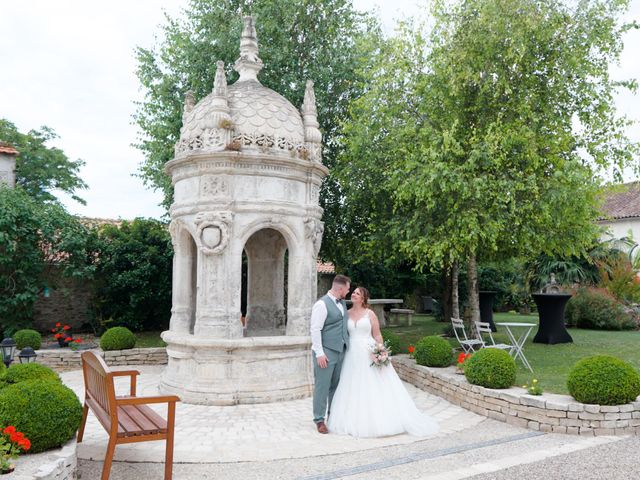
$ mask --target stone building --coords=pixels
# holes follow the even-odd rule
[[[14,188],[16,179],[15,173],[16,161],[16,156],[18,155],[18,151],[9,144],[0,141],[0,184],[4,184]]]
[[[218,63],[212,92],[197,103],[191,93],[186,94],[181,133],[175,148],[175,158],[165,165],[175,188],[175,199],[170,211],[172,220],[170,228],[174,249],[173,301],[170,331],[164,332],[169,362],[160,382],[162,391],[179,394],[183,401],[192,403],[223,404],[263,402],[301,397],[310,394],[312,383],[309,330],[309,314],[316,297],[316,260],[323,234],[319,196],[321,182],[329,171],[321,162],[321,135],[317,118],[313,83],[308,81],[300,111],[282,96],[261,84],[257,78],[264,62],[259,58],[256,31],[251,17],[245,17],[240,46],[240,56],[233,66],[240,76],[236,84],[228,85],[222,61]],[[243,254],[246,259],[246,328],[241,321]]]

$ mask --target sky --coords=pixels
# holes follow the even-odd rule
[[[156,44],[165,13],[175,17],[188,5],[188,0],[112,0],[108,2],[81,0],[0,0],[0,117],[12,121],[22,133],[44,125],[53,128],[60,137],[52,144],[64,150],[70,159],[83,159],[86,163],[79,175],[90,187],[77,193],[88,202],[85,207],[64,195],[58,195],[71,213],[89,217],[132,219],[136,217],[161,217],[165,210],[158,205],[162,199],[161,194],[146,187],[135,174],[144,156],[134,146],[139,132],[132,119],[136,102],[144,99],[135,73],[136,65],[134,51],[137,46],[149,48]],[[396,19],[424,14],[424,3],[417,0],[354,0],[355,7],[361,10],[374,10],[381,19],[386,33],[393,34]],[[625,38],[625,48],[619,66],[612,66],[614,79],[640,78],[640,31],[630,31]],[[623,94],[616,99],[619,112],[640,121],[640,95]],[[628,18],[640,20],[640,0],[632,0]],[[640,124],[628,130],[629,137],[640,142]]]

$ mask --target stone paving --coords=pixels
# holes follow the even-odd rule
[[[404,480],[408,478],[448,480],[468,478],[481,474],[481,478],[520,478],[530,465],[543,465],[553,459],[556,465],[563,465],[564,458],[598,458],[598,451],[628,440],[624,437],[582,437],[538,432],[520,428],[480,416],[455,406],[437,396],[432,395],[405,384],[421,410],[437,419],[441,429],[435,436],[420,438],[404,435],[375,439],[355,439],[347,436],[319,435],[310,419],[311,398],[272,404],[219,407],[178,404],[176,420],[176,444],[174,480],[253,479],[328,480],[346,478],[353,480]],[[117,446],[110,480],[124,480],[143,478],[162,478],[164,451],[164,442],[147,442],[139,444]],[[107,443],[107,434],[90,413],[84,441],[78,445],[79,473],[82,479],[99,479]],[[157,385],[162,366],[136,366],[142,373],[139,378],[139,395],[158,394]],[[62,380],[81,396],[83,389],[81,371],[61,373]],[[550,470],[545,478],[575,478],[567,475],[572,469],[567,465],[564,474],[556,475]],[[118,394],[125,394],[128,378],[118,379]],[[520,475],[499,474],[515,470]],[[593,453],[580,456],[582,450]]]
[[[357,439],[347,436],[318,434],[311,419],[312,404],[310,398],[286,402],[222,407],[194,405],[179,403],[176,410],[175,463],[207,463],[273,460],[339,454],[396,445],[410,444],[423,439],[406,435],[369,439]],[[418,408],[438,421],[441,430],[435,435],[441,437],[480,424],[485,418],[453,405],[438,397],[419,390],[411,385],[406,384]],[[84,459],[100,459],[104,457],[108,436],[94,416],[90,413],[83,442],[78,445],[78,457]],[[145,442],[117,447],[115,461],[162,462],[164,455],[164,442]],[[137,366],[133,367],[114,367],[122,369],[134,368],[142,372],[138,380],[138,395],[157,395],[159,375],[163,367],[153,366]],[[62,380],[83,399],[83,384],[81,371],[61,373]],[[126,394],[128,386],[128,377],[117,379],[117,394]],[[167,407],[153,406],[163,416]]]

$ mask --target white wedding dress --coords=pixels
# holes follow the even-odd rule
[[[356,437],[378,437],[394,435],[406,432],[416,436],[427,436],[436,432],[438,427],[435,421],[418,410],[402,382],[391,364],[382,367],[372,366],[370,346],[375,344],[371,331],[371,323],[368,312],[356,322],[348,319],[349,347],[345,354],[339,384],[333,398],[327,424],[330,433],[346,434]]]

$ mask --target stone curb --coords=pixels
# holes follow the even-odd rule
[[[456,367],[432,368],[419,365],[406,355],[393,356],[393,363],[400,377],[418,388],[441,397],[454,404],[478,414],[513,425],[538,431],[592,436],[597,435],[621,435],[640,434],[640,401],[614,406],[593,405],[580,403],[568,395],[544,394],[540,396],[533,396],[526,393],[524,389],[515,387],[502,390],[489,389],[468,383],[465,377],[456,373]]]
[[[75,437],[62,447],[63,448],[43,452],[39,454],[25,455],[21,456],[16,462],[16,470],[7,476],[7,480],[72,480],[76,479],[77,462],[77,445]]]

